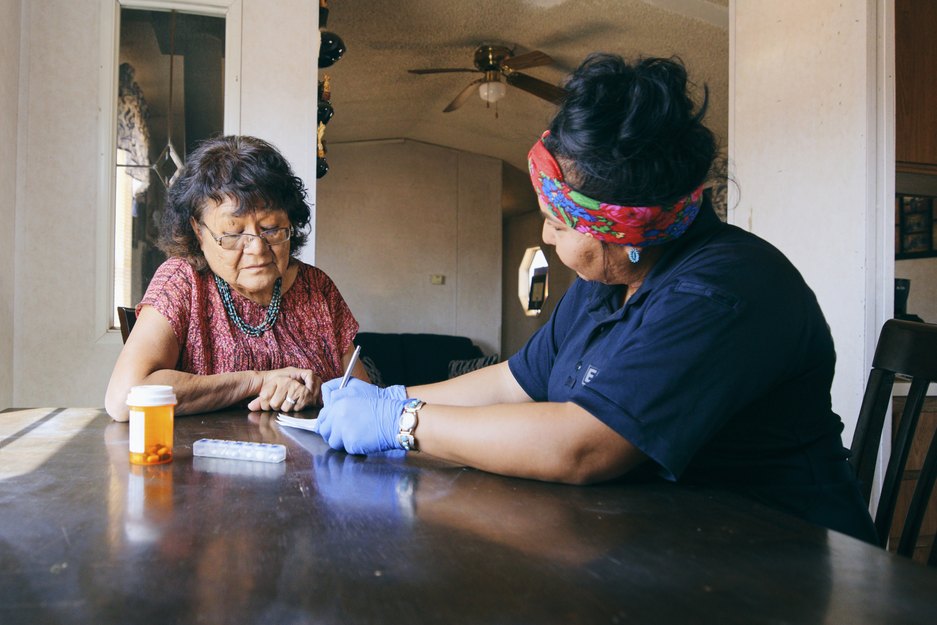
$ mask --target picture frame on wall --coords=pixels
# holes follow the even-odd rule
[[[921,258],[937,256],[937,224],[935,212],[937,205],[937,198],[929,196],[897,194],[895,202],[895,259]]]

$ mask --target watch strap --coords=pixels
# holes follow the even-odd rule
[[[399,431],[397,435],[397,441],[406,451],[419,451],[414,434],[414,432],[418,424],[418,412],[426,403],[416,398],[413,398],[406,401],[403,408],[403,414]],[[407,415],[412,415],[412,418],[407,418]]]

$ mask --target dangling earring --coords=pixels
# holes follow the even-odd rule
[[[640,261],[640,251],[638,248],[632,247],[628,253],[628,256],[631,263],[636,264]]]

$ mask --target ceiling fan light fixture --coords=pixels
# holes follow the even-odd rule
[[[506,88],[505,84],[496,80],[481,83],[478,88],[479,95],[481,99],[488,103],[494,103],[502,99],[506,93]]]

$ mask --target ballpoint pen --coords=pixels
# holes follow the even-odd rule
[[[339,388],[344,388],[347,384],[350,377],[353,369],[359,357],[361,347],[359,344],[355,349],[344,374],[341,380]]]

